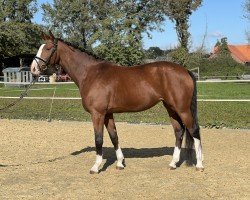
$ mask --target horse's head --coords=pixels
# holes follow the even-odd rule
[[[48,65],[52,65],[56,64],[56,58],[57,44],[58,40],[55,38],[51,32],[52,31],[49,31],[49,35],[46,35],[46,34],[42,32],[42,37],[46,43],[41,45],[31,65],[31,73],[35,76],[37,76],[47,69]]]

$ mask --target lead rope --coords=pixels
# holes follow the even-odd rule
[[[47,121],[49,122],[53,121],[51,119],[51,115],[53,104],[54,99],[56,91],[56,86],[55,86],[53,95],[51,103],[50,108],[48,119]]]
[[[3,111],[13,106],[20,101],[26,96],[28,95],[28,92],[32,85],[35,83],[36,79],[34,77],[33,79],[22,93],[21,93],[19,98],[8,105],[2,108],[0,108],[0,111]]]

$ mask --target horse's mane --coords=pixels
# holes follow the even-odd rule
[[[93,52],[79,46],[75,44],[73,44],[69,42],[62,40],[64,39],[58,38],[57,39],[57,40],[62,42],[69,46],[70,46],[76,49],[89,55],[95,58],[96,59],[97,59],[104,60],[98,56],[94,53]]]

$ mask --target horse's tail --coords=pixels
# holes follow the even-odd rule
[[[190,107],[194,123],[194,125],[192,131],[192,136],[190,133],[186,128],[186,140],[185,144],[187,149],[187,161],[192,161],[192,156],[194,141],[193,137],[200,139],[200,131],[198,122],[197,109],[197,92],[196,79],[194,75],[191,71],[188,71],[188,72],[192,79],[194,84],[194,89],[192,98],[191,107]]]

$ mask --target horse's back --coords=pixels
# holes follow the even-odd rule
[[[150,88],[155,89],[159,96],[163,99],[163,94],[165,94],[167,90],[171,91],[176,90],[177,86],[179,88],[181,87],[187,89],[193,85],[193,81],[189,74],[187,69],[180,65],[172,62],[160,61],[162,62],[157,62],[140,65],[129,67],[111,66],[107,72],[108,76],[106,78],[110,77],[115,80],[117,84],[121,83],[125,87],[141,87],[141,85],[146,85]]]
[[[124,79],[128,80],[129,79],[135,79],[134,81],[142,79],[148,79],[152,80],[157,79],[157,81],[159,81],[159,77],[164,76],[175,77],[179,77],[188,75],[188,73],[186,69],[182,66],[178,64],[170,62],[164,61],[158,61],[160,62],[156,62],[139,65],[128,67],[114,65],[110,63],[100,63],[97,68],[97,71],[99,71],[102,79],[107,80],[112,78],[113,79],[120,79],[120,80]]]
[[[106,102],[110,111],[115,112],[138,111],[147,109],[153,106],[160,101],[167,101],[171,104],[174,104],[174,102],[179,101],[187,95],[186,92],[190,90],[190,81],[191,79],[186,69],[180,65],[168,62],[157,62],[130,67],[117,66],[107,63],[103,63],[96,67],[95,80],[91,89],[90,94],[95,96],[96,100],[101,94],[105,95],[105,99],[100,97],[99,98]]]

